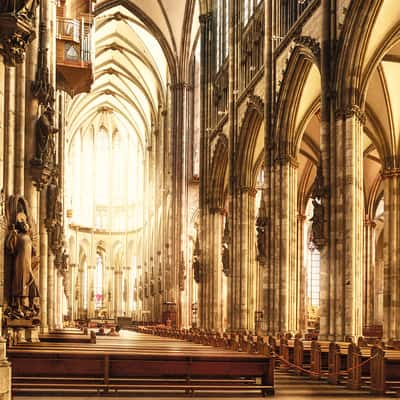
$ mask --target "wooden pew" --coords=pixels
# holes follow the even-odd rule
[[[39,338],[41,342],[50,342],[73,343],[96,343],[96,336],[94,332],[90,330],[90,334],[86,335],[80,334],[82,335],[76,334],[63,334],[59,333],[55,334],[51,333],[47,334],[39,334]]]
[[[106,392],[110,390],[138,391],[142,390],[173,391],[184,390],[188,392],[205,390],[212,391],[228,391],[233,390],[260,391],[264,394],[273,393],[274,358],[270,355],[269,346],[262,347],[264,353],[250,354],[227,351],[220,347],[203,346],[168,338],[164,339],[156,336],[140,335],[133,341],[102,337],[94,347],[84,343],[73,349],[62,343],[42,343],[16,347],[9,350],[8,356],[13,365],[14,393],[28,393],[34,389],[62,391],[66,388],[73,391],[85,390]]]
[[[347,365],[349,370],[348,377],[347,385],[350,389],[359,390],[364,382],[365,383],[369,380],[371,375],[370,368],[370,362],[366,362],[371,356],[371,349],[368,347],[361,347],[351,342],[348,347],[348,361]]]
[[[314,373],[311,376],[312,379],[320,379],[321,375],[320,374],[328,372],[328,360],[329,348],[330,342],[326,341],[312,341],[311,345],[310,366],[310,370]]]
[[[329,346],[328,361],[328,382],[332,384],[339,384],[343,379],[347,379],[348,375],[347,372],[352,364],[349,358],[349,348],[350,342],[331,342]]]
[[[373,346],[371,350],[371,367],[370,365],[371,373],[371,392],[378,394],[384,394],[388,391],[400,392],[400,351],[398,350],[383,349],[379,346]]]
[[[293,362],[295,365],[304,369],[311,369],[311,341],[307,341],[299,338],[296,338],[294,342],[294,349]],[[299,374],[303,373],[297,370],[295,372]]]

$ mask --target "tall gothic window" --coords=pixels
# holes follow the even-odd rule
[[[100,112],[91,125],[74,135],[69,150],[69,163],[71,175],[67,181],[72,192],[67,200],[72,211],[72,222],[77,225],[121,232],[135,230],[143,225],[144,163],[143,147],[140,137],[134,133],[128,132],[123,124],[112,114],[106,117]]]
[[[228,55],[229,41],[229,0],[216,0],[216,30],[215,28],[216,36],[216,59],[217,71],[224,62]]]

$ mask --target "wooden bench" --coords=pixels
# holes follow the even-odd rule
[[[322,374],[328,372],[328,361],[329,349],[330,341],[312,341],[311,346],[310,365],[310,369],[313,374],[311,377],[313,379],[320,379]]]
[[[92,333],[88,335],[78,334],[68,334],[54,333],[50,333],[48,334],[41,334],[40,333],[39,338],[41,342],[50,342],[73,343],[96,343],[96,335]]]
[[[349,348],[350,342],[331,342],[329,346],[328,361],[328,382],[332,384],[339,384],[343,380],[348,378],[348,371],[352,364],[349,355]]]
[[[363,384],[368,383],[371,375],[370,370],[370,362],[366,362],[371,356],[371,347],[361,347],[353,343],[350,343],[348,349],[348,371],[349,369],[347,385],[350,389],[359,390]]]
[[[398,350],[383,349],[379,346],[373,346],[371,350],[371,367],[370,365],[371,373],[371,392],[378,394],[384,394],[388,391],[400,392],[400,351]]]
[[[311,348],[312,342],[307,340],[299,339],[301,338],[296,338],[294,342],[294,350],[293,363],[297,366],[304,369],[311,369]],[[301,374],[302,372],[298,370],[294,371],[298,374]]]
[[[120,340],[121,338],[101,338],[95,346],[85,343],[77,344],[74,349],[64,343],[42,343],[19,346],[9,349],[8,357],[13,366],[13,393],[32,393],[49,390],[57,392],[66,388],[70,391],[78,391],[82,390],[104,392],[112,390],[135,391],[141,390],[172,391],[183,390],[189,392],[202,390],[215,391],[258,391],[265,395],[274,392],[274,358],[269,355],[228,351],[218,347],[196,345],[191,342],[181,342],[176,340],[146,335],[138,335],[132,340]],[[269,346],[264,348],[265,353],[269,353]]]

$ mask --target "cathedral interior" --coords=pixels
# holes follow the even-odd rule
[[[400,1],[390,0],[2,0],[0,4],[0,306],[1,314],[0,399],[8,400],[20,383],[10,377],[22,373],[17,360],[23,352],[34,357],[35,349],[59,333],[67,344],[79,329],[93,338],[104,327],[128,328],[126,332],[186,335],[202,337],[236,337],[242,351],[244,337],[280,342],[266,356],[285,366],[284,341],[302,341],[306,358],[306,343],[360,343],[360,338],[383,348],[400,370],[400,99]],[[371,389],[386,393],[390,379],[400,382],[400,373],[383,379],[383,392],[378,390],[371,355]]]

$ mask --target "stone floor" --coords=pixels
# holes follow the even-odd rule
[[[342,386],[336,386],[330,385],[324,382],[312,381],[307,378],[294,375],[276,372],[276,394],[272,398],[278,400],[335,400],[339,399],[348,400],[366,400],[382,398],[390,399],[391,396],[380,397],[369,394],[367,390],[357,391],[351,391]],[[117,399],[126,399],[139,398],[142,400],[151,400],[157,398],[161,398],[164,400],[170,400],[186,398],[200,398],[204,400],[217,400],[223,398],[234,400],[241,400],[244,398],[251,398],[256,399],[263,398],[259,395],[249,394],[234,395],[230,394],[222,394],[218,396],[203,394],[196,394],[190,397],[182,394],[173,395],[147,394],[143,394],[135,396],[125,397],[121,395],[116,395],[111,397],[107,396],[76,397],[62,396],[53,397],[31,396],[27,397],[19,396],[14,397],[15,400],[92,400],[100,399],[102,400]]]

